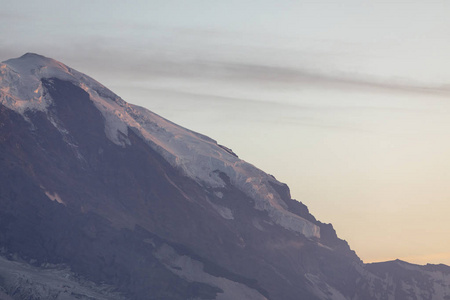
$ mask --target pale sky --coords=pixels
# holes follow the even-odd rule
[[[128,102],[143,106],[181,125],[205,134],[231,148],[242,158],[290,185],[292,197],[306,204],[315,217],[324,222],[333,224],[338,233],[365,262],[400,259],[416,263],[450,263],[450,139],[450,1],[363,1],[359,0],[325,1],[242,1],[214,1],[208,0],[166,1],[10,1],[0,0],[0,61],[16,57],[28,52],[35,52],[58,60],[100,81]]]

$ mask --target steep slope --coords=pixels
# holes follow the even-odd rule
[[[105,133],[109,140],[116,144],[124,147],[131,144],[128,134],[129,128],[138,135],[173,166],[181,170],[183,174],[193,179],[200,184],[213,188],[223,188],[225,184],[218,174],[222,171],[230,178],[230,182],[256,200],[255,208],[267,211],[273,221],[285,227],[299,232],[309,237],[319,237],[320,233],[319,227],[299,216],[289,212],[283,202],[273,189],[269,183],[276,181],[268,175],[249,164],[244,162],[211,139],[180,127],[142,108],[128,104],[101,85],[92,79],[53,60],[32,54],[27,54],[19,59],[8,60],[1,68],[3,77],[0,87],[4,92],[1,100],[4,105],[22,114],[28,110],[39,111],[47,113],[49,108],[53,103],[52,98],[65,95],[46,94],[46,89],[53,85],[56,79],[70,82],[86,91],[93,103],[101,113],[104,119]],[[53,119],[58,130],[64,134],[66,129]],[[54,88],[55,93],[60,92]]]
[[[241,160],[229,149],[209,138],[176,125],[143,108],[128,104],[96,81],[54,60],[35,54],[27,54],[19,58],[6,61],[0,65],[0,243],[4,257],[13,255],[31,268],[39,268],[50,263],[66,266],[92,288],[86,290],[86,284],[81,284],[83,293],[75,296],[88,299],[90,294],[103,292],[99,285],[105,283],[117,298],[141,299],[385,299],[385,276],[370,266],[366,267],[344,241],[338,239],[331,225],[318,222],[303,204],[291,199],[288,187],[271,176]],[[37,299],[70,299],[70,295],[49,283],[45,293],[30,285]],[[0,286],[4,285],[3,292],[27,300],[28,294],[14,288],[13,280],[0,271]]]

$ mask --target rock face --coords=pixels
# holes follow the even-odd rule
[[[271,176],[238,158],[231,150],[209,138],[176,125],[143,108],[128,104],[96,81],[54,60],[35,54],[27,54],[19,58],[6,61],[0,65],[0,218],[0,297],[16,299],[362,299],[443,299],[450,296],[450,272],[447,266],[416,266],[401,262],[364,265],[344,240],[339,239],[331,225],[318,222],[303,203],[291,199],[288,187]]]

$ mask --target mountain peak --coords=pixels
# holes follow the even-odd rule
[[[45,111],[50,103],[49,99],[46,99],[43,92],[41,79],[54,77],[71,81],[74,79],[70,68],[55,60],[35,53],[27,53],[18,58],[10,59],[5,61],[0,64],[0,103],[11,109],[21,114],[28,110],[32,110]]]
[[[29,52],[17,58],[10,59],[3,62],[3,63],[11,68],[15,71],[22,74],[25,73],[29,73],[34,70],[38,70],[43,68],[45,69],[47,68],[58,69],[64,72],[68,72],[68,67],[61,63],[51,58],[49,58],[39,54]]]
[[[49,79],[57,79],[70,82],[86,92],[93,103],[102,114],[105,121],[105,133],[112,142],[123,147],[130,145],[128,133],[130,128],[139,134],[152,148],[158,152],[174,167],[181,169],[184,174],[201,184],[213,188],[222,188],[227,185],[220,174],[225,174],[231,182],[246,194],[256,200],[255,208],[262,211],[267,211],[272,220],[281,226],[309,237],[320,238],[320,227],[300,216],[289,211],[285,202],[273,187],[272,183],[281,184],[264,172],[237,157],[218,145],[216,141],[177,125],[144,108],[128,104],[110,90],[91,78],[55,60],[36,54],[28,53],[19,58],[5,61],[0,68],[1,75],[0,82],[0,103],[26,117],[26,110],[47,112],[54,100],[45,91],[42,80]]]
[[[19,59],[32,58],[47,58],[44,56],[36,53],[30,52],[28,52],[26,53],[20,57],[19,58]]]

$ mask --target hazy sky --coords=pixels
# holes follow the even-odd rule
[[[365,262],[399,258],[418,263],[450,263],[450,78],[450,1],[384,1],[356,0],[328,1],[246,0],[134,1],[130,2],[106,0],[82,1],[0,1],[0,61],[20,56],[26,52],[35,52],[58,60],[100,81],[130,103],[141,105],[181,125],[205,134],[230,147],[242,158],[287,183],[294,198],[305,203],[320,221],[333,224],[341,238],[345,239]]]

